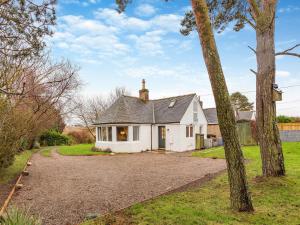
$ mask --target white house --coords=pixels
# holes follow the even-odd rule
[[[149,92],[145,87],[145,79],[142,82],[142,88],[139,92],[139,97],[122,96],[109,108],[103,113],[99,121],[94,124],[96,127],[96,147],[103,149],[109,148],[114,152],[139,152],[149,150],[155,150],[159,149],[180,152],[190,150],[199,149],[207,136],[207,121],[202,108],[202,104],[196,94],[191,94],[153,100],[149,100]]]

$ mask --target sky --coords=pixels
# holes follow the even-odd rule
[[[138,91],[141,87],[141,80],[146,78],[146,86],[149,90],[151,99],[193,93],[197,93],[203,102],[204,108],[215,107],[214,101],[206,68],[203,59],[198,36],[196,32],[186,37],[180,34],[180,22],[186,11],[190,9],[190,0],[174,0],[167,2],[160,0],[133,0],[124,14],[118,14],[115,9],[114,0],[59,0],[57,7],[57,24],[54,29],[55,33],[48,43],[54,59],[69,59],[72,63],[80,68],[79,75],[84,85],[78,93],[85,96],[106,96],[116,87],[124,86],[133,96],[138,96]],[[256,47],[255,32],[251,27],[245,27],[242,31],[236,32],[229,27],[220,34],[216,32],[216,39],[227,84],[230,93],[239,91],[246,95],[250,101],[255,102],[255,76],[249,69],[256,69],[256,62],[255,55],[247,46]],[[276,58],[276,82],[283,91],[283,101],[277,103],[277,113],[286,115],[300,116],[300,59],[295,57],[285,56]],[[276,51],[284,50],[300,42],[300,0],[281,0],[278,5],[276,23]]]

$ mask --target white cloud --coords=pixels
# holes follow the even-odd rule
[[[285,71],[280,70],[276,71],[276,76],[279,77],[286,77],[290,76],[290,72],[286,71]]]
[[[124,13],[119,13],[115,10],[107,8],[100,8],[94,13],[96,18],[104,22],[109,25],[111,25],[117,27],[121,29],[125,29],[143,31],[151,28],[151,23],[148,22],[150,21],[140,19],[135,17],[129,17]]]
[[[120,14],[115,10],[107,8],[100,8],[94,13],[96,18],[104,22],[109,25],[112,25],[119,28],[119,29],[137,31],[143,31],[157,29],[163,29],[169,32],[179,32],[180,26],[180,22],[182,18],[181,16],[174,14],[164,14],[153,17],[149,19],[141,19],[136,17],[132,17],[128,16],[124,13]]]
[[[58,47],[66,49],[67,47],[70,51],[75,52],[85,56],[91,55],[91,57],[95,57],[95,55],[101,58],[109,56],[120,55],[127,53],[129,51],[129,47],[125,44],[121,42],[117,34],[119,32],[117,28],[103,24],[100,21],[87,19],[81,16],[68,15],[58,18],[58,26],[56,32],[51,40]]]
[[[162,39],[162,35],[163,37],[166,33],[165,31],[159,30],[154,30],[156,31],[151,31],[147,32],[144,34],[139,36],[137,35],[130,35],[127,37],[135,42],[135,45],[140,54],[151,55],[151,56],[162,55],[163,53],[163,47],[161,43]]]
[[[277,11],[280,13],[288,13],[298,11],[300,10],[300,7],[295,6],[291,6],[290,4],[290,6],[283,8],[281,8]]]
[[[135,14],[139,16],[144,16],[146,17],[154,15],[156,12],[156,8],[149,4],[142,4],[138,6],[135,10]]]
[[[91,4],[95,4],[101,2],[101,0],[84,0],[86,1],[78,0],[62,0],[62,3],[65,4],[73,4],[85,6],[85,7],[90,5]]]

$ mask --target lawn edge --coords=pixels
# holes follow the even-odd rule
[[[16,190],[16,186],[21,180],[23,176],[22,172],[28,167],[28,162],[31,160],[32,156],[36,153],[32,153],[31,155],[26,162],[24,167],[21,171],[17,179],[10,192],[8,196],[4,202],[1,208],[0,213],[0,217],[1,219],[3,215],[11,200]]]

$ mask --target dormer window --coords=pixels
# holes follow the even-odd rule
[[[175,103],[176,103],[176,99],[174,99],[170,102],[169,107],[170,108],[174,107]]]

